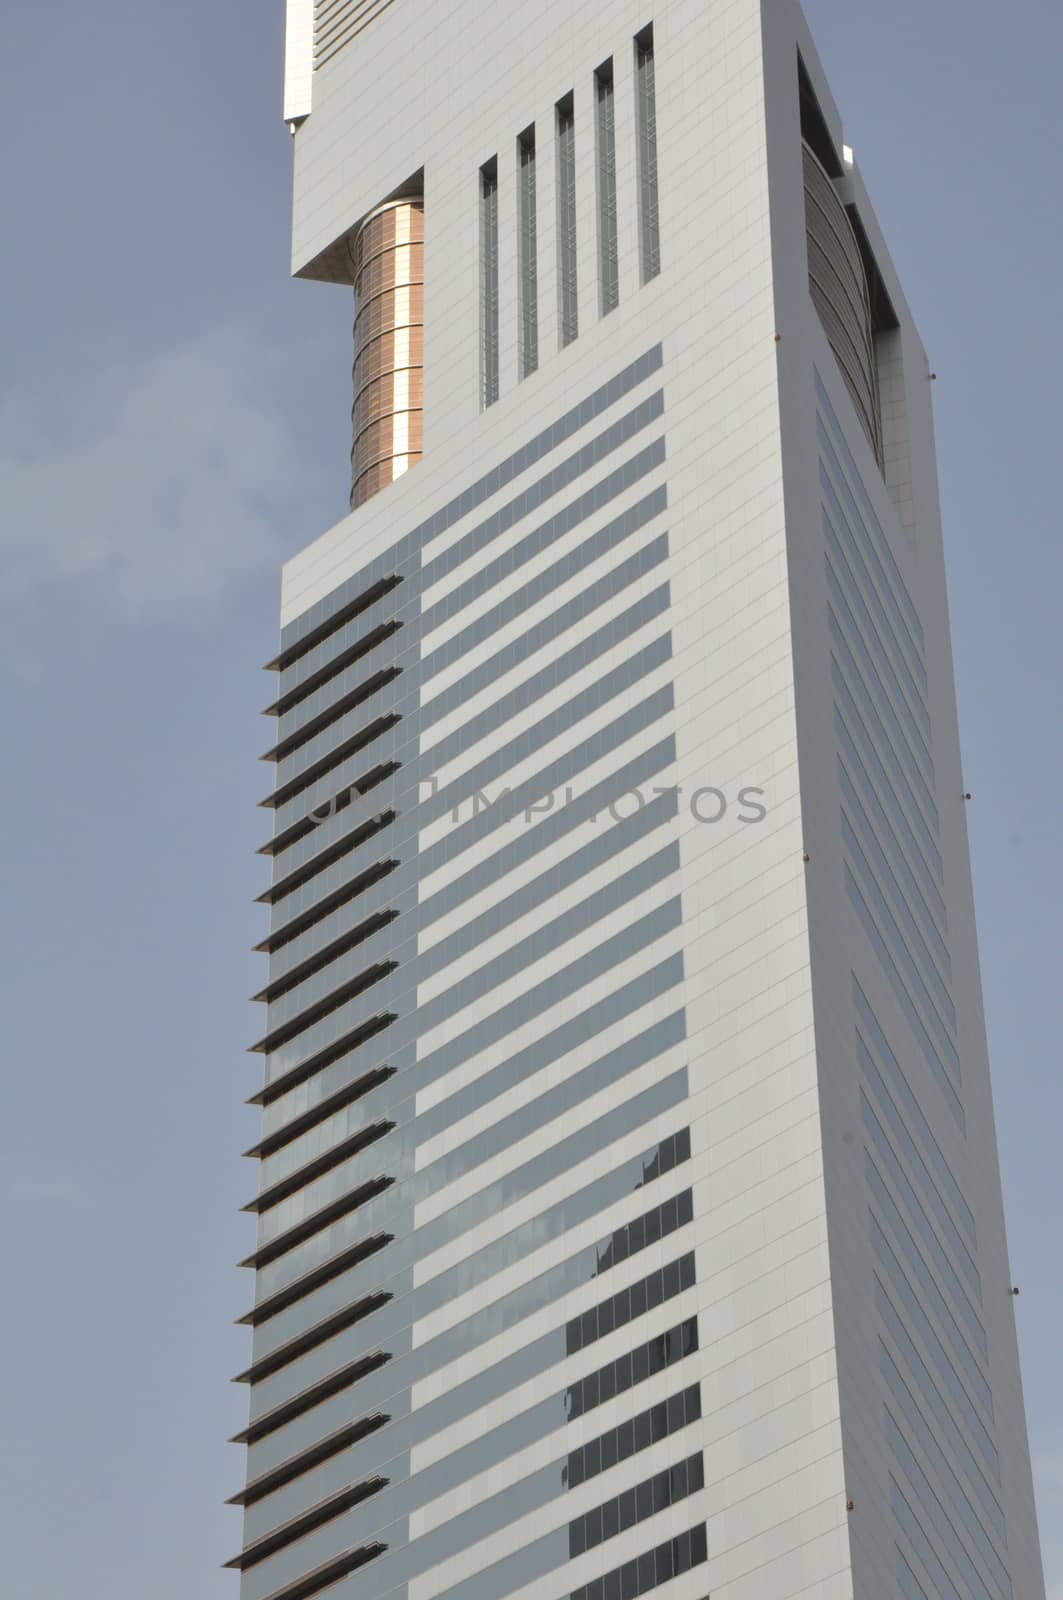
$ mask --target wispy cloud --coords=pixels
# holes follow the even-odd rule
[[[291,548],[298,475],[295,444],[280,398],[290,380],[281,356],[248,325],[232,325],[205,332],[166,352],[112,359],[34,392],[6,395],[0,405],[0,585],[18,593],[49,583],[87,582],[122,615],[150,620],[214,610],[228,587],[252,571],[275,565]]]

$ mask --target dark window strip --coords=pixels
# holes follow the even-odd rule
[[[574,1519],[569,1523],[569,1558],[574,1559],[621,1533],[678,1503],[704,1487],[703,1453],[698,1451],[669,1469],[665,1469]]]
[[[706,1525],[701,1523],[641,1556],[571,1592],[569,1600],[633,1600],[708,1560]]]
[[[570,1453],[563,1474],[566,1487],[572,1489],[686,1427],[701,1417],[700,1385],[696,1383],[626,1420]]]
[[[569,1386],[565,1395],[566,1416],[570,1421],[640,1384],[698,1350],[698,1317],[693,1316],[650,1339]],[[666,1273],[661,1303],[675,1297],[694,1284],[694,1256],[691,1252],[641,1281],[646,1290],[645,1305],[640,1315],[651,1310],[650,1293],[651,1281]],[[607,1331],[624,1324],[613,1321]],[[614,1306],[615,1301],[602,1302],[605,1307]],[[641,1307],[643,1300],[640,1294],[637,1301]],[[625,1302],[629,1311],[631,1301]]]
[[[695,1281],[695,1259],[693,1251],[634,1283],[569,1321],[566,1327],[566,1354],[574,1354],[692,1286]],[[661,1238],[692,1221],[692,1192],[687,1190],[653,1210],[659,1218],[662,1232],[656,1237]],[[583,1391],[575,1385],[569,1393],[571,1417],[580,1413],[571,1407],[597,1404],[593,1380],[590,1388]],[[652,1236],[648,1238],[644,1229],[639,1250],[656,1241]]]

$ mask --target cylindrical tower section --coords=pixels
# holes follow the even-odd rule
[[[803,144],[806,226],[811,294],[825,332],[876,458],[882,463],[882,439],[873,318],[867,274],[857,237],[833,181],[807,143]]]
[[[366,218],[351,241],[355,303],[352,432],[352,483],[350,503],[353,510],[406,471],[422,457],[423,405],[424,216],[422,198],[410,198],[383,204]]]

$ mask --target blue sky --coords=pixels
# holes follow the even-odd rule
[[[240,1452],[223,1441],[243,1423],[247,1395],[227,1380],[246,1363],[246,1332],[233,1326],[251,1286],[232,1264],[250,1249],[253,1170],[237,1153],[252,1142],[256,1015],[244,1000],[258,987],[264,815],[267,678],[257,668],[275,649],[278,563],[343,513],[349,424],[350,302],[343,290],[287,281],[290,140],[279,118],[283,4],[53,0],[46,39],[38,11],[9,7],[0,42],[7,144],[0,420],[0,648],[8,697],[5,775],[5,1068],[0,1089],[4,1415],[0,1523],[7,1599],[234,1600],[237,1582],[218,1565],[239,1546],[239,1517],[222,1503],[239,1485]],[[805,6],[936,371],[937,428],[984,981],[1026,1392],[1051,1596],[1063,1600],[1063,1379],[1060,1375],[1060,912],[1059,598],[1063,577],[1059,531],[1058,176],[1063,15],[1056,0],[892,0],[888,6],[809,0]]]

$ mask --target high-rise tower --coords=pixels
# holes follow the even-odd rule
[[[355,290],[351,513],[287,565],[275,675],[270,910],[258,1196],[246,1486],[241,1600],[619,1600],[663,1587],[674,1600],[1037,1600],[1043,1593],[1000,1195],[974,931],[926,360],[798,6],[791,0],[289,0],[285,112],[295,136],[294,270]]]

